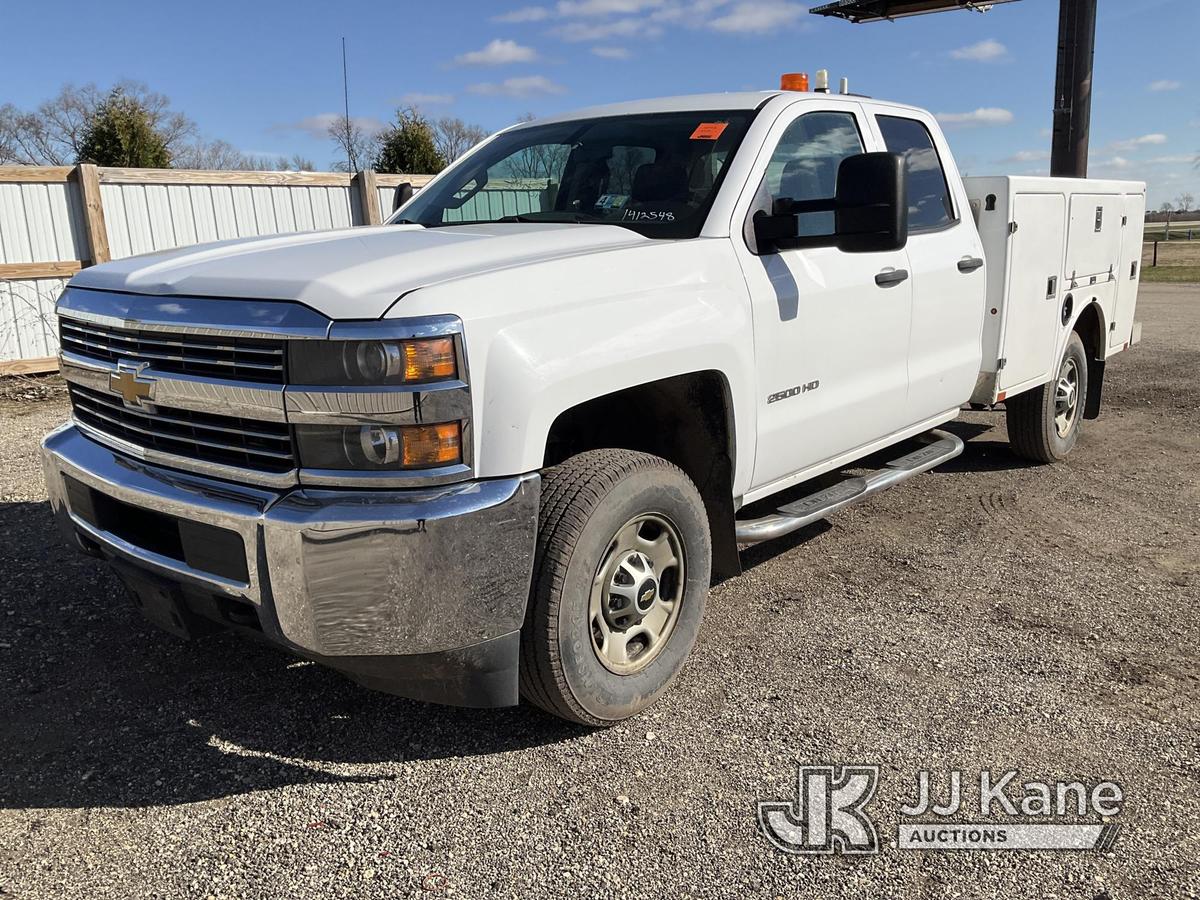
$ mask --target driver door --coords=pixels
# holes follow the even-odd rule
[[[906,427],[907,357],[913,294],[906,251],[847,253],[833,247],[792,249],[758,254],[751,224],[753,214],[781,196],[801,201],[833,198],[838,167],[843,158],[873,149],[861,105],[831,98],[818,104],[798,103],[774,124],[758,169],[759,186],[746,213],[745,240],[734,241],[752,297],[758,381],[758,437],[752,489],[784,486],[790,477]],[[833,232],[833,213],[803,213],[798,224],[801,236]]]

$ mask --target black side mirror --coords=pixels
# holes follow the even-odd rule
[[[400,184],[394,194],[393,207],[393,213],[413,198],[413,192],[412,183],[405,182]]]
[[[849,253],[880,252],[902,249],[907,243],[908,217],[904,158],[898,154],[879,152],[846,157],[839,165],[835,198],[800,201],[784,198],[774,200],[772,212],[759,211],[753,218],[754,233],[759,253],[807,247],[832,246]],[[800,234],[798,216],[804,213],[834,212],[834,231],[827,234]]]
[[[904,157],[899,154],[879,152],[852,156],[843,160],[838,169],[835,217],[836,246],[843,251],[853,253],[894,251],[906,247],[908,231],[908,214]]]

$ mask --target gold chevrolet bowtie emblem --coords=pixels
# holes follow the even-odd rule
[[[110,374],[109,385],[110,389],[120,395],[126,404],[134,406],[141,406],[144,401],[152,401],[154,393],[154,379],[142,375],[143,370],[147,367],[148,363],[136,363],[118,362],[117,371]]]

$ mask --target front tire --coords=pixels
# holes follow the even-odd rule
[[[1072,332],[1055,378],[1049,383],[1023,393],[1006,401],[1006,415],[1010,444],[1018,455],[1037,462],[1048,463],[1063,460],[1076,444],[1087,398],[1088,376],[1086,351],[1078,332]]]
[[[593,726],[610,726],[639,713],[658,699],[676,678],[697,638],[710,579],[711,547],[706,510],[696,487],[679,468],[658,456],[626,450],[608,449],[584,452],[542,472],[541,506],[531,594],[521,637],[520,682],[524,698],[558,717]]]

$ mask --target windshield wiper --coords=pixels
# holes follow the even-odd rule
[[[521,214],[507,215],[493,221],[500,223],[516,222],[521,223],[564,223],[587,224],[603,224],[603,220],[588,219],[577,213],[562,213],[555,217],[547,217]]]
[[[421,225],[423,223],[409,219],[403,218],[392,221],[390,224],[398,224],[402,225],[415,224]]]

